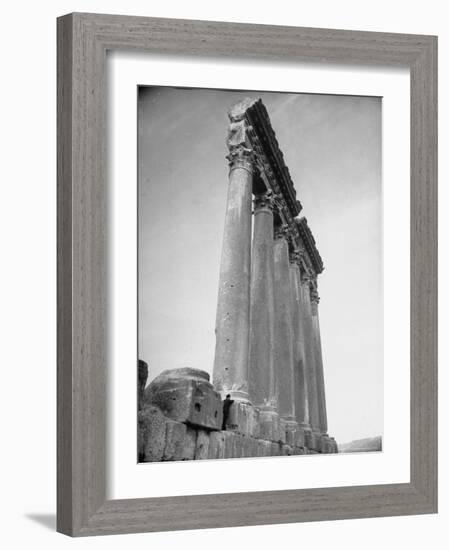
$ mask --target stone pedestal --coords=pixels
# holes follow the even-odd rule
[[[201,428],[212,430],[221,430],[223,415],[221,396],[210,383],[208,373],[197,369],[183,368],[163,371],[160,375],[155,378],[145,391],[145,402],[156,406],[170,419],[185,423]]]
[[[245,147],[245,134],[240,127],[229,138],[228,143],[230,150],[229,158],[230,168],[228,194],[220,269],[216,324],[216,343],[213,379],[215,387],[223,396],[231,395],[232,399],[249,400],[248,391],[249,330],[250,304],[251,235],[252,162],[253,158],[252,152]]]

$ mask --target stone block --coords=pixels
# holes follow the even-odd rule
[[[168,419],[166,420],[166,442],[164,451],[163,460],[168,461],[178,461],[183,460],[184,450],[187,428],[185,424]]]
[[[292,454],[296,456],[299,455],[301,455],[308,454],[306,449],[302,447],[294,447],[292,450]]]
[[[259,433],[258,437],[265,440],[269,440],[275,442],[279,442],[282,440],[281,433],[281,420],[279,416],[275,411],[265,410],[261,409],[259,413]]]
[[[230,407],[228,417],[226,421],[226,430],[235,432],[239,434],[255,437],[259,437],[259,409],[248,403],[240,401],[235,401]]]
[[[281,456],[282,452],[281,450],[282,446],[280,443],[271,442],[271,451],[269,456]]]
[[[197,431],[191,427],[187,426],[182,452],[182,456],[181,460],[192,460],[195,458],[195,454],[197,437]]]
[[[144,462],[161,461],[163,457],[166,441],[166,427],[167,419],[158,407],[149,405],[139,411],[138,416],[138,443],[139,461]]]
[[[209,438],[209,442],[208,457],[210,459],[220,459],[225,458],[225,453],[224,432],[218,431],[210,432]]]
[[[144,399],[145,403],[159,407],[166,416],[173,420],[189,424],[195,427],[211,430],[221,430],[223,414],[221,397],[214,389],[210,382],[208,373],[197,369],[183,368],[163,371],[160,375],[156,377],[146,389]]]
[[[318,434],[314,432],[306,432],[305,445],[308,449],[314,452],[318,452],[320,451],[320,447],[319,434]]]
[[[282,445],[281,446],[281,454],[284,456],[289,456],[293,454],[293,449],[291,446],[284,444]]]
[[[198,430],[197,434],[195,454],[195,460],[208,459],[209,457],[209,437],[211,432],[204,430]]]
[[[284,442],[288,445],[292,447],[305,447],[305,434],[303,429],[294,421],[288,421],[282,420],[282,427],[285,432],[285,438]]]
[[[271,450],[272,442],[266,440],[260,439],[257,440],[258,444],[258,456],[263,457],[271,456]]]
[[[224,458],[240,458],[242,455],[242,447],[243,443],[241,434],[236,433],[231,431],[222,432],[224,440]]]

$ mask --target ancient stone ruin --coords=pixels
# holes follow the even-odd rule
[[[143,361],[139,362],[139,383],[138,444],[139,461],[187,460],[290,455],[337,452],[337,443],[327,432],[327,417],[318,309],[317,277],[323,270],[323,263],[306,218],[298,216],[302,208],[262,100],[245,99],[230,109],[228,139],[229,182],[220,273],[216,323],[216,346],[212,385],[206,372],[188,368],[168,370],[156,377],[144,391],[148,369]]]

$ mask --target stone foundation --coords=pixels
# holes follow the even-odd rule
[[[278,419],[277,414],[270,411],[269,415],[247,402],[235,401],[230,405],[227,415],[223,422],[223,401],[210,383],[208,373],[194,369],[175,369],[161,373],[145,390],[138,415],[138,450],[140,462],[171,461],[299,455],[321,453],[329,454],[338,452],[336,442],[326,434],[320,435],[314,433],[307,437],[301,428],[290,429],[289,423]]]

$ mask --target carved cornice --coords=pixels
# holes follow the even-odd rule
[[[265,107],[260,99],[246,98],[233,106],[229,112],[230,126],[228,138],[228,146],[237,143],[244,143],[254,151],[259,171],[269,180],[269,186],[274,192],[281,197],[289,213],[291,219],[298,215],[302,208],[301,204],[296,198],[296,191],[287,166],[285,162]]]
[[[323,261],[316,246],[315,240],[311,231],[307,223],[307,219],[304,217],[295,220],[296,227],[298,231],[300,237],[304,245],[307,254],[309,258],[315,274],[320,274],[324,269]]]

